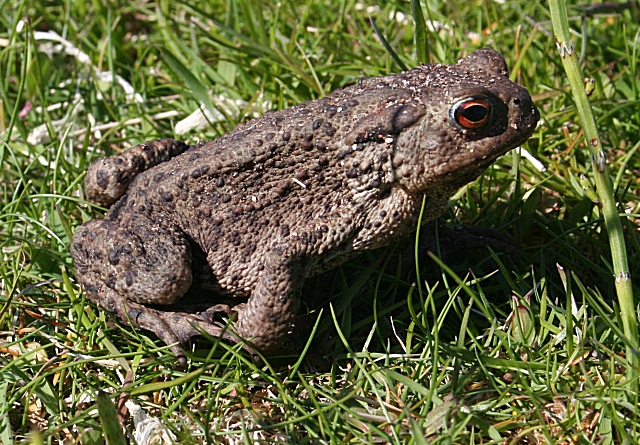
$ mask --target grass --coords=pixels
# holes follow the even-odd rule
[[[0,443],[113,443],[118,443],[118,422],[125,426],[125,442],[146,434],[161,443],[344,443],[638,443],[638,395],[626,385],[635,340],[625,336],[613,276],[611,254],[578,115],[556,47],[545,2],[426,2],[422,7],[428,51],[416,52],[411,4],[387,1],[376,7],[350,2],[209,2],[159,2],[2,2],[0,37],[0,245]],[[294,366],[255,363],[235,346],[206,338],[193,344],[187,370],[176,369],[173,355],[154,336],[113,322],[86,299],[75,282],[68,246],[75,227],[104,213],[83,200],[82,177],[91,160],[153,138],[174,136],[192,141],[215,138],[253,116],[321,96],[360,77],[396,72],[422,58],[449,64],[480,46],[492,46],[504,55],[515,79],[532,92],[544,119],[525,148],[538,164],[514,150],[452,199],[445,225],[422,227],[422,232],[438,232],[444,261],[421,255],[418,278],[412,273],[413,240],[366,254],[323,276],[310,279],[304,291],[308,311],[323,311],[319,332],[331,368],[314,370],[307,361]],[[640,31],[637,9],[589,10],[581,24],[582,9],[569,9],[574,45],[584,54],[583,73],[596,82],[590,98],[620,211],[631,275],[640,271],[640,81],[638,70]],[[518,256],[485,250],[446,255],[449,229],[458,225],[496,228],[518,250]],[[185,130],[182,120],[200,108],[206,110],[209,122]]]

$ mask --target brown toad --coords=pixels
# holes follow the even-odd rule
[[[295,327],[304,279],[343,262],[359,252],[384,246],[416,228],[423,197],[426,201],[425,221],[435,218],[445,209],[449,196],[461,186],[475,179],[500,156],[530,138],[540,116],[527,91],[509,80],[504,60],[495,50],[480,49],[454,65],[425,65],[400,74],[362,79],[354,85],[333,92],[325,97],[266,115],[242,125],[216,140],[191,146],[170,139],[140,144],[117,157],[98,160],[89,168],[85,182],[86,195],[94,202],[112,206],[103,219],[86,222],[74,234],[71,250],[79,280],[90,299],[133,325],[155,332],[179,356],[183,356],[179,345],[203,330],[238,342],[238,338],[213,318],[216,313],[237,314],[234,331],[265,355],[276,355],[297,349],[305,339],[296,334]],[[193,285],[198,287],[195,301],[202,306],[200,312],[182,298]]]

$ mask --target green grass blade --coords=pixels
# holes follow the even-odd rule
[[[217,111],[214,105],[208,90],[200,80],[184,65],[174,56],[170,52],[165,50],[162,54],[166,62],[169,66],[182,80],[188,88],[193,98],[200,104],[204,105],[209,112],[211,116],[217,115]]]
[[[102,428],[107,445],[126,445],[121,423],[118,418],[116,407],[107,393],[100,391],[97,396],[97,402],[98,414],[101,422]]]

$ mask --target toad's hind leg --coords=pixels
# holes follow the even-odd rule
[[[129,221],[95,220],[83,224],[74,234],[71,250],[76,268],[76,275],[90,299],[95,303],[113,313],[122,321],[131,323],[133,326],[151,331],[167,344],[178,358],[181,365],[186,364],[181,345],[198,331],[190,324],[199,320],[197,316],[176,314],[152,308],[145,304],[167,305],[182,297],[191,285],[192,280],[190,247],[185,235],[177,228],[164,226],[150,220],[143,215],[137,215]],[[221,331],[211,324],[204,323],[204,329],[214,335]]]
[[[142,214],[137,214],[128,221],[102,220],[93,220],[82,225],[74,234],[71,251],[76,267],[77,277],[93,301],[107,308],[111,308],[114,304],[105,298],[129,300],[144,304],[170,304],[182,296],[190,287],[192,280],[190,247],[185,235],[177,227],[152,221]]]
[[[177,356],[181,365],[186,364],[181,345],[204,331],[215,337],[219,337],[234,341],[239,341],[214,320],[217,313],[231,313],[226,305],[214,305],[201,314],[182,311],[179,302],[171,306],[186,293],[192,282],[192,250],[186,236],[180,229],[163,220],[154,222],[143,214],[135,214],[130,219],[118,220],[109,219],[89,221],[79,228],[74,235],[71,250],[76,268],[76,275],[90,299],[95,303],[113,313],[122,321],[152,332],[171,347],[171,351]]]

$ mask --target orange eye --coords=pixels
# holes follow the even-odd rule
[[[469,98],[455,104],[451,109],[451,116],[458,125],[464,129],[476,129],[482,127],[489,120],[491,108],[490,104],[486,99],[475,97],[473,98]]]

